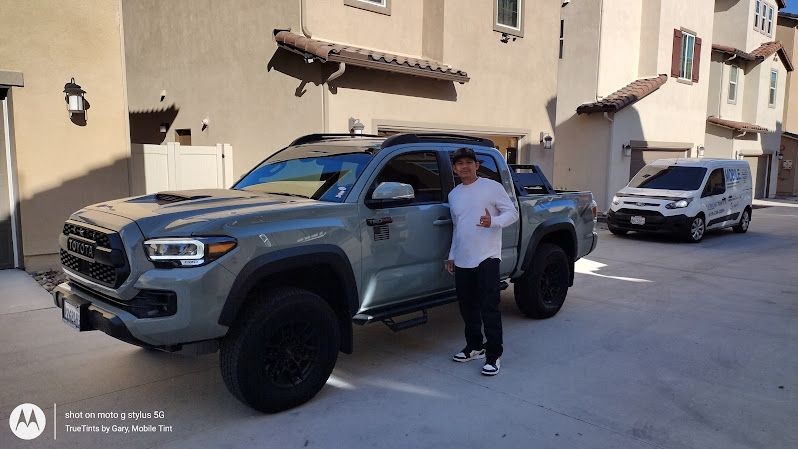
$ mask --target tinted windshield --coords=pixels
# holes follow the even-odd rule
[[[689,191],[696,190],[700,188],[706,173],[706,168],[700,167],[672,166],[653,166],[649,165],[640,170],[628,184],[629,187],[669,190],[680,190]]]
[[[332,202],[343,202],[351,188],[362,173],[372,156],[368,151],[351,152],[356,148],[349,147],[329,148],[329,149],[297,147],[285,150],[266,160],[236,184],[233,189],[296,196]]]

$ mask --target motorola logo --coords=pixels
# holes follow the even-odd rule
[[[25,403],[16,407],[11,413],[9,419],[9,424],[12,431],[18,438],[25,440],[31,440],[36,438],[41,435],[46,425],[46,418],[44,412],[37,405],[29,403]]]

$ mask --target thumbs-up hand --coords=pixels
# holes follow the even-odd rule
[[[481,216],[479,224],[476,225],[478,226],[487,228],[491,227],[491,216],[487,208],[485,210],[485,215]]]

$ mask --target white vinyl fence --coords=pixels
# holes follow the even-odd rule
[[[168,143],[161,145],[131,144],[131,194],[136,195],[149,194],[165,191],[211,188],[227,188],[233,185],[233,150],[230,144],[218,144],[214,146],[182,146],[178,143]]]

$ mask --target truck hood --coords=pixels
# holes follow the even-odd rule
[[[97,211],[120,216],[135,221],[145,236],[169,234],[175,235],[180,234],[186,235],[195,232],[202,232],[203,225],[220,218],[244,213],[293,208],[301,204],[317,203],[317,201],[305,198],[228,189],[200,189],[194,190],[167,192],[109,201],[88,206],[85,210]]]
[[[690,191],[654,189],[625,187],[617,192],[616,196],[622,197],[623,196],[661,199],[674,201],[694,196],[696,192]]]

